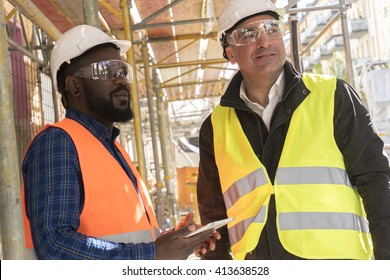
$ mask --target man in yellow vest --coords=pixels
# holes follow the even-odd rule
[[[218,40],[223,48],[224,57],[234,64],[238,64],[239,69],[225,88],[219,104],[204,122],[200,132],[200,160],[197,187],[198,203],[202,224],[228,217],[235,217],[221,233],[216,250],[207,254],[204,259],[263,259],[375,259],[390,259],[390,213],[389,162],[383,152],[384,144],[373,128],[369,115],[354,89],[344,81],[330,76],[299,73],[286,58],[282,18],[283,12],[271,0],[229,0],[219,16]]]
[[[25,215],[26,258],[50,259],[185,259],[195,250],[199,254],[215,247],[214,238],[220,238],[218,233],[212,234],[210,230],[190,238],[180,238],[185,234],[195,230],[196,225],[190,225],[193,216],[189,215],[176,229],[161,235],[149,195],[140,175],[126,152],[115,139],[119,134],[119,129],[114,126],[114,122],[124,122],[132,119],[129,84],[133,82],[132,68],[122,58],[131,45],[130,41],[114,40],[97,28],[81,24],[69,30],[60,37],[52,51],[51,58],[52,75],[55,87],[61,93],[62,103],[66,109],[65,119],[57,123],[45,126],[35,137],[27,149],[22,166],[24,184],[23,188]]]

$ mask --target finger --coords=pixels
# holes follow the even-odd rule
[[[208,243],[206,242],[204,242],[201,247],[195,250],[195,255],[198,257],[200,257],[204,255],[209,251],[210,251],[210,248]]]
[[[184,221],[186,223],[191,223],[193,220],[194,216],[193,212],[188,212],[188,213],[185,218]]]
[[[213,232],[213,235],[212,236],[217,240],[219,240],[221,237],[220,233],[217,231]]]
[[[216,246],[216,239],[214,237],[210,237],[209,248],[211,251],[215,250]]]
[[[215,242],[213,238],[212,237],[208,237],[202,245],[201,248],[206,248],[208,250],[214,250],[215,248]]]
[[[199,248],[197,249],[196,249],[194,253],[196,257],[202,257],[204,254],[203,255],[202,250],[203,249]]]
[[[189,227],[182,227],[177,229],[176,229],[170,233],[169,233],[171,241],[172,240],[178,238],[180,238],[186,235],[192,231],[189,229],[193,229]]]
[[[210,250],[212,251],[215,250],[216,246],[216,240],[213,236],[209,236],[211,237],[208,237],[202,245],[201,249],[203,250],[203,248],[206,249],[206,252]]]
[[[189,226],[193,221],[194,214],[191,212],[189,212],[184,219],[180,221],[178,225],[177,224],[176,229],[179,229],[180,228]]]

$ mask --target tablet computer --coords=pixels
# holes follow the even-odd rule
[[[224,219],[212,222],[202,227],[197,229],[194,231],[184,236],[184,238],[187,238],[195,235],[208,230],[213,229],[215,230],[221,227],[234,220],[234,218],[228,218]]]

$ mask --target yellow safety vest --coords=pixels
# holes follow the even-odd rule
[[[264,227],[267,215],[267,207],[272,190],[272,186],[265,168],[258,159],[253,151],[249,142],[244,133],[237,117],[234,109],[220,106],[218,105],[212,113],[212,119],[214,138],[214,146],[216,162],[217,163],[221,186],[228,217],[236,218],[228,224],[229,237],[234,259],[244,259],[247,253],[253,250],[257,245],[261,232]]]
[[[276,174],[274,188],[277,216],[277,227],[280,240],[285,249],[296,256],[309,259],[369,259],[372,255],[372,243],[368,228],[368,224],[361,200],[355,187],[351,185],[346,172],[343,157],[335,141],[333,133],[334,96],[336,83],[336,78],[320,75],[313,75],[303,74],[303,81],[311,93],[294,112],[288,131]],[[221,185],[225,201],[229,195],[227,191],[237,183],[230,179],[230,174],[236,167],[237,161],[244,159],[245,166],[238,165],[244,175],[238,180],[247,180],[249,185],[244,188],[254,190],[246,193],[247,201],[254,201],[258,194],[254,192],[256,183],[251,180],[253,159],[257,160],[257,166],[262,166],[253,151],[240,125],[234,109],[218,106],[212,116],[214,135],[215,156],[221,180]],[[259,233],[250,230],[249,226],[247,232],[253,238],[259,237]],[[231,241],[233,255],[235,243],[248,242],[244,239]],[[268,198],[263,205],[256,208],[262,209],[267,207]],[[268,190],[260,195],[269,195]],[[229,227],[229,237],[230,232],[234,227]],[[270,184],[268,176],[264,176]],[[221,156],[224,148],[226,153]]]

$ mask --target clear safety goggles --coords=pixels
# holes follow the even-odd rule
[[[133,74],[132,67],[127,63],[121,60],[105,60],[103,61],[95,62],[76,71],[73,75],[74,77],[87,78],[97,80],[113,80],[119,77],[123,78],[130,84],[133,80]]]
[[[265,33],[269,39],[278,39],[284,36],[284,27],[282,22],[278,20],[261,20],[259,21],[253,22],[233,31],[228,37],[228,43],[235,46],[241,46],[253,43],[257,41],[260,37],[262,33]]]

